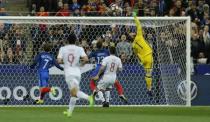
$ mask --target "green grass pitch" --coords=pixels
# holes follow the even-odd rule
[[[12,107],[8,108],[4,107],[0,107],[0,122],[210,122],[210,107],[119,107],[101,108],[97,107],[93,108],[82,108],[76,107],[72,117],[68,118],[61,113],[65,110],[65,108],[57,107],[40,107],[42,108],[34,107],[22,107],[18,108]]]

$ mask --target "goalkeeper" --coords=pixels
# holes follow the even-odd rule
[[[133,50],[135,54],[143,66],[145,71],[145,78],[147,89],[147,94],[151,96],[152,96],[152,90],[151,92],[152,86],[152,76],[153,60],[153,52],[152,48],[148,42],[144,39],[142,29],[141,24],[136,15],[136,13],[133,13],[135,22],[137,27],[137,33],[135,38],[132,44]]]

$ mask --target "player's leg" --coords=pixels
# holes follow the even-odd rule
[[[90,81],[89,87],[90,86],[91,91],[94,92],[96,89],[96,82],[95,84],[96,81],[92,79]]]
[[[126,97],[125,97],[123,93],[124,91],[122,86],[118,80],[115,80],[114,86],[116,89],[120,98],[121,99],[126,103],[128,103],[128,101]]]
[[[40,82],[39,80],[40,93],[40,97],[38,101],[37,100],[37,104],[41,104],[45,101],[43,100],[46,93],[50,92],[50,88],[48,86],[48,80],[49,74],[44,72],[42,72],[39,74]]]
[[[105,94],[105,104],[103,104],[103,107],[109,107],[110,96],[110,92],[112,88],[113,83],[109,84],[108,83],[106,90],[104,94]]]
[[[71,85],[73,89],[70,90],[71,94],[71,96],[72,96],[76,97],[80,99],[84,99],[89,101],[90,106],[94,106],[92,105],[94,104],[93,97],[88,95],[82,91],[81,91],[79,87],[80,79],[79,77],[74,77],[76,78],[73,78],[70,85]]]
[[[98,98],[104,105],[105,101],[104,95],[103,92],[105,91],[101,90],[100,90],[96,93],[98,94]]]
[[[95,77],[98,73],[100,68],[99,66],[95,68],[91,73],[90,87],[90,88],[94,95],[96,92],[96,81],[91,78]]]
[[[141,61],[141,62],[143,65],[145,72],[145,78],[147,89],[147,91],[148,95],[152,96],[152,91],[151,93],[152,85],[152,72],[153,62],[153,58],[152,53],[147,55],[148,56],[142,57],[136,50],[135,54],[136,54],[139,61]]]
[[[152,73],[153,63],[153,59],[152,54],[150,54],[145,57],[144,58],[143,67],[144,65],[145,75],[145,79],[147,87],[148,93],[151,97],[152,95],[152,91],[151,93],[152,87]]]
[[[110,90],[112,89],[107,89],[105,92],[105,100],[108,104],[109,103],[110,97]]]
[[[97,86],[97,90],[98,98],[104,105],[106,101],[105,100],[103,92],[106,90],[105,83],[104,79],[103,78],[98,82]]]
[[[112,90],[112,85],[114,84],[116,79],[112,79],[114,78],[112,77],[108,76],[110,77],[103,77],[103,79],[99,81],[97,88],[104,91],[105,96],[105,100],[104,98],[101,99],[103,103],[103,107],[109,107],[110,93],[111,88]],[[100,94],[98,94],[99,96],[100,99]],[[102,94],[101,97],[103,97]]]
[[[63,112],[66,116],[67,114],[67,117],[71,117],[72,115],[73,110],[74,110],[77,99],[78,99],[76,95],[78,90],[79,90],[79,82],[74,80],[74,77],[68,77],[66,78],[66,82],[67,82],[70,93],[71,99],[70,97],[69,108],[68,110]]]
[[[69,109],[68,110],[63,112],[66,116],[67,114],[67,117],[71,117],[72,115],[72,113],[75,107],[76,101],[79,99],[77,98],[72,96],[70,99],[69,105]]]
[[[41,88],[40,89],[40,93],[41,91],[40,95],[40,99],[43,100],[46,93],[50,92],[50,88],[48,87],[43,87]]]
[[[72,94],[71,95],[78,97],[76,98],[86,99],[84,100],[89,100],[89,96],[85,93],[79,89],[79,86],[80,78],[76,77],[74,78],[73,78],[71,83],[73,83],[70,85],[75,87],[72,87],[77,89],[70,90],[74,93]]]
[[[71,117],[74,109],[75,107],[76,102],[78,99],[76,96],[76,92],[79,90],[75,87],[71,88],[70,89],[70,96],[71,96],[69,104],[69,109],[66,111],[64,111],[64,114],[68,116],[66,117]]]
[[[109,107],[110,93],[110,89],[108,89],[104,92],[105,98],[105,102],[103,103],[103,107]]]
[[[76,103],[76,99],[77,100],[80,98],[85,99],[89,101],[92,106],[93,104],[93,97],[89,96],[83,92],[81,91],[80,90],[79,86],[80,78],[72,77],[72,76],[68,78],[66,78],[66,80],[70,90],[70,96],[71,96],[69,104],[69,109],[66,111],[64,111],[64,114],[68,116],[66,117],[71,117]]]
[[[115,87],[117,91],[119,96],[123,95],[123,88],[119,81],[117,79],[114,84],[114,88]]]

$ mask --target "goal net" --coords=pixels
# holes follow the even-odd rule
[[[41,51],[44,43],[49,43],[53,44],[52,54],[56,57],[59,49],[61,46],[65,45],[65,37],[70,33],[75,33],[78,39],[76,44],[85,48],[86,53],[89,54],[96,49],[95,44],[98,40],[102,40],[104,48],[108,48],[110,46],[116,46],[118,56],[120,56],[123,62],[123,71],[118,74],[118,78],[124,89],[124,93],[128,100],[130,105],[190,105],[190,61],[190,44],[189,40],[190,36],[190,18],[186,17],[179,18],[161,17],[144,17],[140,18],[143,29],[144,37],[153,48],[153,56],[154,60],[152,78],[152,87],[153,97],[147,95],[146,85],[144,77],[145,76],[145,72],[140,62],[133,53],[131,46],[136,34],[136,28],[133,17],[129,17],[61,17],[0,17],[0,105],[33,105],[35,100],[39,98],[39,92],[37,70],[35,69],[30,69],[29,66],[33,60],[34,56]],[[49,85],[55,87],[57,92],[56,97],[50,94],[45,96],[45,101],[44,105],[68,105],[70,98],[68,89],[63,76],[62,72],[53,67],[50,71]],[[81,88],[85,93],[92,94],[89,87],[90,75],[91,70],[95,60],[91,60],[91,63],[82,68],[82,79],[80,83]],[[110,105],[126,105],[120,100],[115,87],[112,87]],[[87,101],[79,100],[77,104],[80,105],[87,105]],[[127,47],[120,45],[124,37],[128,45]],[[101,104],[97,100],[95,104]]]

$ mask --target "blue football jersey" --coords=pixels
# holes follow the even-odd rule
[[[97,50],[92,52],[91,53],[89,56],[89,58],[95,58],[96,64],[96,65],[95,69],[91,72],[90,76],[93,77],[95,77],[98,73],[100,69],[102,61],[104,58],[110,55],[108,50],[106,49],[99,49],[101,50]]]
[[[32,65],[31,64],[31,68],[35,67],[36,65],[37,64],[38,64],[38,68],[39,72],[41,72],[45,71],[49,72],[49,68],[52,68],[50,67],[55,66],[60,69],[63,70],[63,69],[56,61],[53,55],[47,52],[42,52],[36,56],[34,61]]]
[[[97,65],[101,65],[103,59],[108,56],[110,55],[108,50],[106,49],[99,49],[101,50],[97,50],[93,52],[91,52],[91,55],[90,53],[89,58],[95,58],[96,63]]]

